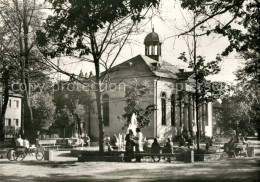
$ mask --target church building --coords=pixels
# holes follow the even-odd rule
[[[192,134],[196,133],[195,116],[196,118],[194,98],[194,72],[186,71],[175,66],[167,62],[163,61],[162,52],[162,42],[158,34],[154,30],[146,36],[144,40],[145,51],[145,55],[138,55],[125,61],[122,63],[113,67],[111,72],[109,75],[109,83],[116,83],[117,88],[115,89],[108,90],[102,93],[102,105],[105,135],[117,135],[124,132],[122,129],[127,121],[119,117],[125,113],[124,108],[126,104],[124,84],[128,84],[137,79],[142,80],[149,89],[149,94],[143,98],[144,108],[150,104],[154,104],[156,109],[150,118],[151,122],[149,126],[142,129],[143,135],[147,138],[152,138],[156,137],[161,138],[174,137],[180,135],[185,132],[189,132]],[[212,107],[211,103],[205,103],[200,106],[199,111],[199,118],[201,129],[201,135],[212,136]],[[90,135],[97,137],[99,136],[97,110],[96,112],[95,101],[93,101],[93,111],[90,112],[89,118],[84,125],[84,131]],[[95,100],[95,96],[93,92],[92,99]]]

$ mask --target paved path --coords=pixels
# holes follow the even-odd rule
[[[31,181],[97,181],[158,181],[219,181],[243,181],[247,182],[252,181],[260,181],[260,158],[244,158],[213,162],[207,163],[199,162],[188,164],[174,161],[172,164],[162,162],[160,163],[137,163],[89,162],[81,163],[77,162],[77,158],[70,157],[68,151],[61,151],[59,152],[55,152],[55,162],[37,161],[32,157],[27,157],[23,162],[11,162],[5,159],[0,160],[0,181],[20,181],[24,182]]]

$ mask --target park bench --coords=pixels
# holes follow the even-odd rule
[[[43,148],[56,148],[54,149],[58,150],[59,145],[56,145],[56,140],[38,140],[38,145]]]
[[[157,153],[159,154],[153,153],[147,153],[141,152],[139,153],[134,153],[134,157],[139,157],[151,159],[155,162],[159,162],[161,158],[162,157],[166,157],[168,162],[170,163],[171,161],[171,157],[175,157],[177,155],[174,153]]]

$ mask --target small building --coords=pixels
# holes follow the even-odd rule
[[[8,103],[5,115],[5,123],[4,121],[5,127],[5,138],[11,138],[15,137],[16,134],[20,133],[22,120],[22,96],[19,94],[15,94],[17,93],[10,92],[9,97]],[[0,108],[2,112],[3,102],[3,95],[2,88],[0,88],[0,95],[1,93],[0,99],[1,101]]]
[[[109,85],[113,84],[116,85],[116,89],[108,89],[102,93],[102,111],[104,123],[104,130],[105,134],[112,136],[112,135],[125,132],[122,129],[126,123],[126,121],[119,118],[124,112],[124,107],[126,106],[125,97],[125,91],[124,87],[135,79],[140,79],[145,83],[149,89],[149,95],[143,98],[144,108],[150,104],[156,105],[156,109],[150,118],[150,125],[142,130],[145,137],[150,138],[156,137],[161,138],[173,137],[189,131],[192,135],[196,132],[195,121],[196,113],[195,115],[194,91],[193,86],[195,82],[194,77],[194,72],[183,70],[163,60],[161,48],[162,42],[159,36],[156,32],[153,31],[144,38],[145,55],[138,55],[120,64],[115,66],[110,70],[109,79]],[[201,135],[212,136],[212,107],[211,103],[206,103],[204,104],[200,104],[199,113],[199,118],[201,125]],[[85,132],[93,136],[98,137],[99,135],[99,125],[94,92],[91,95],[93,102],[93,109],[90,113],[89,119],[87,120],[84,128]]]

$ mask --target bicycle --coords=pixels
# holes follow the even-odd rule
[[[11,149],[7,152],[7,156],[8,160],[13,161],[22,161],[25,157],[26,156],[24,150],[23,152],[24,148],[20,147],[16,147]]]
[[[36,147],[38,148],[26,148],[25,151],[25,157],[29,154],[31,156],[33,156],[34,153],[37,160],[42,160],[44,156],[44,149],[40,147]]]
[[[33,156],[34,153],[37,160],[42,160],[44,156],[44,150],[41,148],[32,148],[18,147],[14,147],[16,148],[9,149],[9,151],[7,153],[7,157],[9,161],[21,161],[28,155]]]

